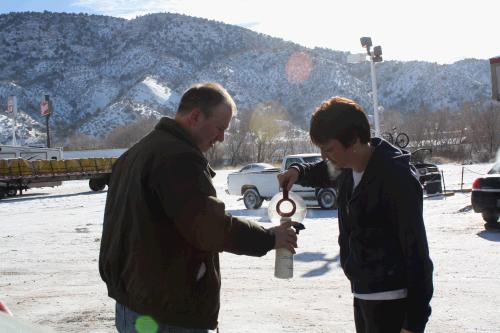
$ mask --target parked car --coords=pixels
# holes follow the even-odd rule
[[[238,172],[238,173],[242,173],[259,172],[261,171],[274,169],[275,170],[279,170],[279,168],[267,163],[251,163],[241,168]]]
[[[297,154],[285,156],[281,164],[281,168],[276,168],[271,165],[264,163],[253,163],[245,166],[241,169],[228,175],[227,182],[228,187],[226,193],[233,195],[242,195],[244,204],[247,209],[255,209],[260,208],[264,200],[269,200],[281,190],[277,178],[278,173],[286,169],[293,163],[314,163],[322,160],[320,154]],[[304,200],[317,202],[322,209],[336,209],[336,188],[319,188],[305,187],[295,184],[292,188],[293,192],[301,196]]]
[[[416,169],[416,175],[424,190],[427,195],[442,193],[442,180],[441,173],[437,165],[425,161],[432,154],[432,150],[429,148],[421,148],[416,150],[411,153],[411,163]]]
[[[472,187],[471,203],[474,211],[477,213],[481,213],[483,219],[486,223],[485,227],[491,227],[500,228],[500,223],[497,222],[500,215],[500,162],[496,162],[491,169],[485,176],[478,178],[473,182]]]

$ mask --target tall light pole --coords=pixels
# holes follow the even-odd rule
[[[360,40],[362,47],[366,49],[367,54],[370,59],[371,74],[372,88],[372,94],[374,113],[375,132],[375,136],[380,136],[380,123],[378,106],[378,102],[377,85],[376,79],[375,62],[382,62],[382,51],[381,46],[375,46],[373,49],[373,53],[371,50],[372,42],[370,37],[361,37]]]
[[[12,137],[12,144],[13,146],[17,145],[16,138],[17,118],[17,97],[13,95],[12,95],[8,97],[8,103],[7,112],[13,114],[13,118]]]
[[[44,95],[40,103],[41,115],[45,117],[46,121],[46,137],[47,143],[46,142],[47,149],[51,147],[50,137],[49,120],[50,115],[52,111],[52,107],[49,95]]]

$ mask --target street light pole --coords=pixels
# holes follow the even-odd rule
[[[8,97],[8,106],[7,111],[8,113],[12,113],[13,117],[12,138],[12,144],[13,146],[17,145],[16,138],[17,118],[17,96],[12,95]]]
[[[52,107],[49,95],[44,95],[40,104],[41,114],[43,116],[46,118],[46,137],[47,143],[46,142],[47,149],[51,147],[50,137],[49,120],[50,115],[52,111]]]
[[[376,138],[380,136],[380,123],[379,116],[378,103],[377,84],[376,80],[375,61],[374,63],[373,58],[370,54],[371,79],[372,83],[372,94],[374,113],[375,134]]]
[[[378,102],[377,85],[376,79],[375,62],[382,62],[382,51],[381,46],[376,46],[373,48],[373,52],[371,51],[372,41],[370,37],[361,37],[360,40],[362,47],[366,48],[367,54],[370,59],[371,74],[372,88],[372,94],[374,113],[375,132],[375,136],[379,137],[381,133],[380,132],[380,122],[378,106]]]

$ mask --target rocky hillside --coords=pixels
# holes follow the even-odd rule
[[[173,113],[182,92],[193,83],[201,81],[216,81],[222,83],[234,97],[241,113],[261,103],[272,102],[281,104],[289,115],[289,119],[299,127],[305,126],[310,114],[321,101],[333,95],[343,95],[359,101],[367,110],[371,110],[371,85],[369,64],[347,64],[347,53],[325,49],[309,49],[296,44],[223,23],[176,14],[153,14],[130,20],[104,16],[44,12],[40,13],[15,13],[0,15],[0,105],[2,110],[6,109],[8,95],[17,95],[23,126],[18,130],[26,143],[44,142],[44,121],[39,114],[39,102],[43,94],[50,94],[54,110],[51,120],[54,134],[61,140],[77,132],[102,137],[118,126],[132,122],[142,117],[157,117]],[[442,108],[459,109],[463,103],[489,97],[490,91],[488,60],[464,60],[450,65],[441,65],[425,62],[406,62],[388,61],[377,64],[379,101],[385,108],[413,112],[425,107],[431,110]],[[0,116],[0,143],[10,141],[10,119],[1,111]]]

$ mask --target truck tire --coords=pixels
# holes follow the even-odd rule
[[[257,209],[261,207],[263,200],[256,189],[251,188],[246,190],[245,191],[243,195],[243,200],[246,208],[249,209]]]
[[[92,191],[96,192],[101,191],[105,188],[106,184],[103,180],[96,178],[94,178],[89,180],[89,186]]]
[[[499,216],[499,215],[493,212],[483,212],[482,215],[483,220],[488,224],[496,224],[498,220]]]
[[[6,195],[10,197],[16,196],[17,192],[17,188],[12,186],[9,186],[6,191]]]
[[[336,194],[330,189],[322,189],[318,191],[317,195],[317,199],[318,203],[322,209],[335,209],[337,208],[336,203]]]

